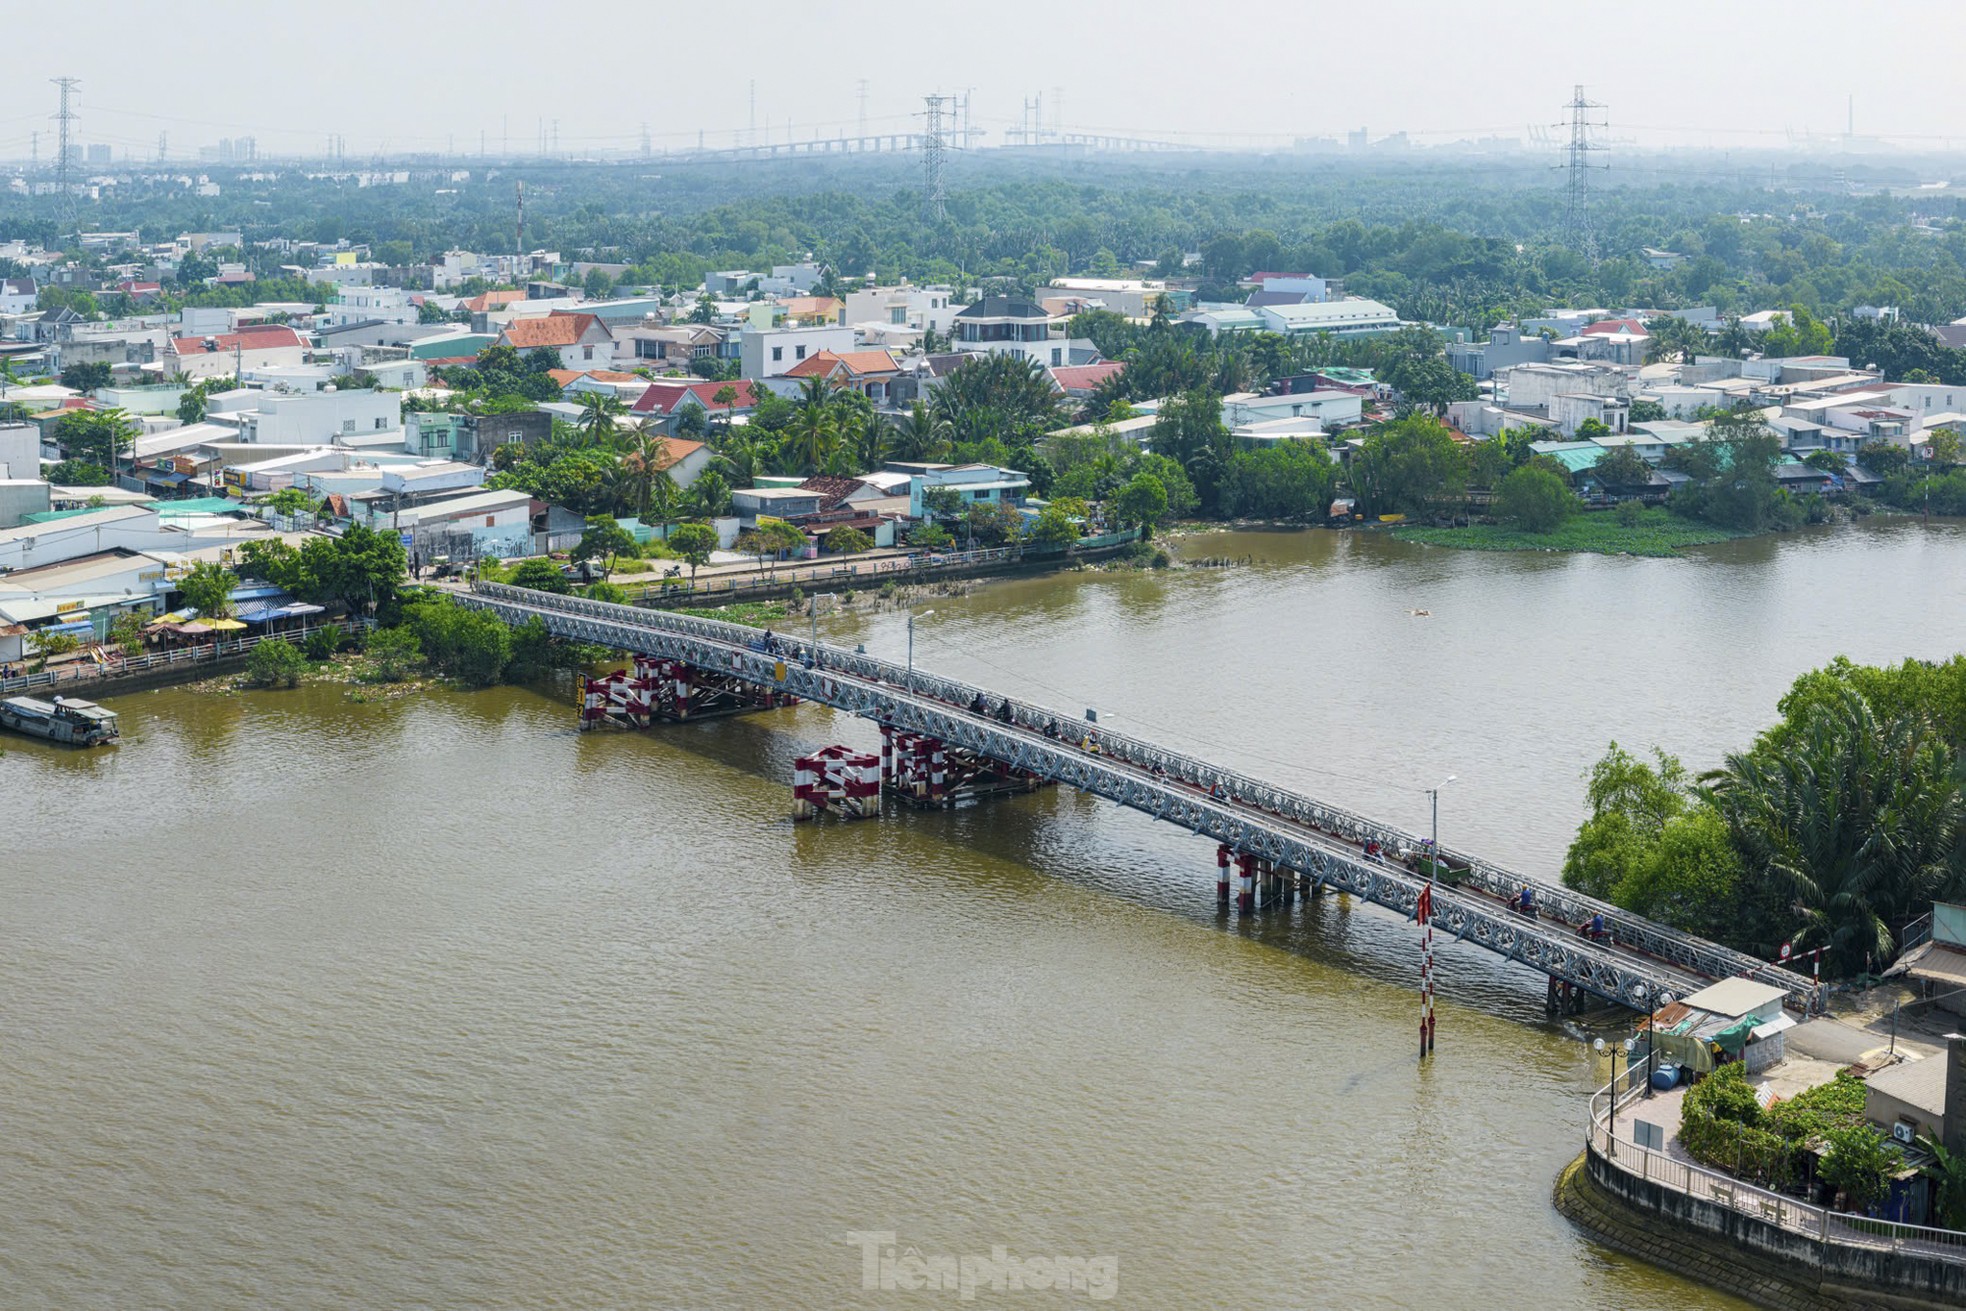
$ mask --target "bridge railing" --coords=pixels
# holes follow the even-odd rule
[[[1300,832],[1241,802],[1211,797],[1204,770],[1184,756],[1126,738],[1120,747],[1103,734],[1100,754],[1082,750],[1076,741],[1048,738],[1041,730],[1056,717],[1044,709],[1013,702],[1010,722],[962,711],[979,690],[953,680],[905,668],[871,656],[832,647],[818,649],[809,667],[786,651],[762,651],[759,630],[717,621],[486,584],[464,599],[544,613],[561,635],[627,650],[645,650],[729,673],[911,731],[919,732],[1099,795],[1277,863],[1410,916],[1424,879],[1410,870],[1372,861],[1329,834]],[[1471,940],[1486,949],[1635,1009],[1649,1010],[1685,991],[1685,978],[1660,965],[1581,938],[1559,925],[1526,919],[1491,902],[1437,887],[1433,923],[1445,937]]]
[[[1742,975],[1761,978],[1789,991],[1793,1003],[1811,1010],[1818,1002],[1810,980],[1755,958],[1647,920],[1554,883],[1524,876],[1445,846],[1441,857],[1460,868],[1458,882],[1505,902],[1527,884],[1536,889],[1540,913],[1574,928],[1601,914],[1617,943],[1708,979]],[[1096,730],[1103,750],[1148,766],[1158,765],[1173,778],[1211,791],[1218,787],[1241,801],[1358,846],[1371,840],[1391,849],[1423,849],[1419,836],[1183,753],[1099,725]],[[543,606],[744,645],[758,640],[757,630],[740,625],[486,583],[476,585],[484,594],[538,607]],[[816,653],[825,664],[893,684],[907,680],[906,666],[822,643]],[[939,700],[965,705],[980,692],[996,702],[1004,699],[968,683],[916,669],[913,686]],[[1013,699],[1014,721],[1035,728],[1052,721],[1093,731],[1075,716]]]

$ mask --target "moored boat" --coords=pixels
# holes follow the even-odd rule
[[[57,742],[83,746],[92,746],[114,741],[119,737],[116,713],[85,700],[60,696],[47,700],[23,696],[0,699],[0,727]]]

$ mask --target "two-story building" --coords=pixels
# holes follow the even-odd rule
[[[1025,501],[1031,482],[1025,473],[984,464],[928,467],[912,476],[909,483],[909,515],[920,520],[927,513],[925,497],[932,491],[945,488],[953,490],[965,507],[975,504],[1005,504],[1016,506]]]
[[[166,345],[163,361],[165,375],[181,372],[194,380],[233,376],[255,367],[298,366],[305,362],[306,344],[297,332],[283,325],[241,325],[236,332],[208,336],[172,338]]]
[[[822,378],[835,387],[854,390],[864,395],[878,407],[889,405],[892,385],[902,376],[900,366],[885,349],[842,352],[822,351],[788,370],[784,376],[789,379]]]
[[[955,346],[958,351],[993,354],[1014,353],[1048,368],[1068,364],[1067,340],[1053,333],[1053,319],[1039,304],[1022,298],[994,295],[985,297],[955,314]]]

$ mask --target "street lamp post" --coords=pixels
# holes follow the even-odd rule
[[[909,691],[914,692],[914,625],[917,618],[925,619],[933,616],[936,612],[932,609],[918,613],[909,613],[907,624],[908,639],[907,646],[907,676]]]
[[[1431,830],[1429,860],[1429,878],[1438,865],[1438,800],[1441,789],[1457,780],[1457,776],[1449,774],[1439,785],[1427,790],[1431,800]]]
[[[1609,1086],[1608,1121],[1608,1138],[1607,1151],[1609,1155],[1615,1156],[1615,1118],[1618,1093],[1618,1076],[1617,1061],[1620,1044],[1607,1044],[1603,1038],[1594,1039],[1593,1048],[1600,1053],[1609,1052],[1611,1064],[1611,1078]],[[1635,1038],[1627,1038],[1622,1045],[1622,1049],[1626,1054],[1629,1073],[1629,1057],[1635,1045]]]

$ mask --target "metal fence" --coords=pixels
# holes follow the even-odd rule
[[[263,641],[280,640],[299,643],[318,630],[349,632],[375,627],[373,618],[354,617],[344,620],[304,626],[296,629],[151,652],[133,656],[112,657],[105,661],[71,665],[0,680],[0,694],[11,694],[41,688],[56,690],[80,687],[154,670],[213,664],[248,652]]]
[[[1916,1254],[1950,1262],[1966,1263],[1966,1232],[1873,1219],[1835,1211],[1755,1185],[1701,1165],[1616,1137],[1612,1131],[1611,1094],[1615,1085],[1619,1116],[1644,1097],[1645,1066],[1636,1064],[1591,1097],[1587,1145],[1592,1154],[1630,1176],[1828,1245]]]

